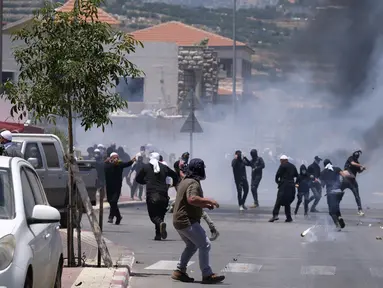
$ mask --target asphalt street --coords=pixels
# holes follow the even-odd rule
[[[341,232],[334,231],[327,213],[312,214],[310,219],[305,219],[302,215],[297,217],[293,223],[285,223],[283,213],[278,222],[268,224],[271,208],[253,209],[240,214],[236,206],[225,206],[209,213],[220,233],[220,237],[212,243],[211,264],[213,271],[226,274],[226,281],[217,287],[288,288],[344,288],[383,288],[383,241],[376,238],[383,235],[379,217],[383,217],[383,210],[367,209],[365,217],[358,218],[355,210],[343,211],[347,227]],[[170,277],[184,245],[177,233],[172,226],[172,214],[167,216],[168,228],[168,239],[160,242],[153,241],[154,228],[148,217],[145,206],[121,208],[123,216],[122,225],[105,224],[104,236],[114,242],[129,247],[135,252],[136,262],[133,268],[132,287],[155,287],[159,288],[172,287],[189,287],[202,284],[188,284],[175,282]],[[198,264],[198,254],[189,267],[189,274],[197,280],[201,280]],[[300,237],[301,232],[313,225],[317,225],[304,238]]]

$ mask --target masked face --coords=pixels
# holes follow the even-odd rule
[[[302,170],[302,174],[304,175],[308,172],[306,170]]]

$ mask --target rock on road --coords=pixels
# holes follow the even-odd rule
[[[240,214],[236,206],[226,206],[209,213],[220,232],[220,237],[212,243],[211,264],[213,271],[226,274],[226,281],[217,287],[254,288],[321,288],[325,287],[354,288],[383,288],[383,241],[377,240],[377,236],[383,236],[379,216],[383,215],[382,210],[368,210],[365,217],[359,218],[352,209],[343,213],[347,225],[343,232],[334,232],[327,213],[312,214],[310,219],[304,219],[302,215],[297,217],[293,223],[284,223],[285,216],[280,213],[280,221],[268,224],[271,209],[266,208],[250,210]],[[145,206],[140,207],[128,207],[120,209],[123,215],[122,226],[105,223],[104,228],[105,237],[116,243],[129,247],[135,253],[136,263],[133,267],[132,287],[154,287],[159,288],[178,287],[182,288],[197,285],[176,282],[171,279],[170,275],[176,264],[184,245],[179,236],[172,226],[172,214],[167,215],[168,229],[168,239],[160,242],[153,241],[154,228],[148,217]],[[198,265],[198,254],[193,259],[188,271],[191,276],[200,282],[201,276]],[[301,232],[315,224],[319,225],[304,238],[300,237]]]

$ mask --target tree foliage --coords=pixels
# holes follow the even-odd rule
[[[33,111],[34,117],[38,120],[46,119],[54,121],[56,116],[68,118],[72,113],[81,120],[81,125],[87,130],[94,126],[105,128],[104,126],[112,123],[109,117],[110,112],[127,107],[127,103],[114,91],[120,80],[139,76],[144,73],[125,57],[129,54],[135,52],[138,46],[143,47],[141,42],[122,32],[115,31],[109,24],[99,21],[97,13],[101,0],[78,0],[79,5],[70,12],[58,12],[52,4],[46,3],[44,7],[36,12],[31,24],[13,35],[11,39],[21,41],[26,44],[14,49],[14,57],[20,69],[19,81],[13,82],[9,81],[4,85],[5,91],[2,97],[7,98],[13,105],[11,111],[12,115],[21,111]],[[22,112],[18,118],[22,118],[26,115]]]

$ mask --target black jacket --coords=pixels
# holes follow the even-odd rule
[[[299,185],[298,189],[298,193],[305,193],[310,191],[310,177],[307,171],[307,169],[305,165],[301,165],[300,169],[300,173],[295,183]],[[306,172],[304,175],[301,171],[306,170]]]
[[[333,170],[328,169],[324,169],[322,172],[320,176],[322,187],[326,186],[326,193],[330,193],[334,191],[341,191],[342,189],[343,178],[340,174],[341,170],[339,167],[333,167]]]
[[[315,178],[318,179],[320,178],[321,170],[319,164],[318,164],[315,162],[313,162],[313,163],[309,165],[307,171],[310,177],[311,175]]]
[[[249,161],[245,156],[244,159],[246,166],[250,166],[252,169],[252,178],[261,177],[262,177],[263,172],[262,172],[265,167],[265,164],[263,158],[258,156],[257,150],[253,149],[250,153],[252,157],[251,161],[250,159]]]
[[[106,186],[107,198],[109,202],[117,202],[121,193],[121,190],[123,178],[123,172],[124,168],[130,167],[134,162],[135,161],[129,161],[127,162],[119,162],[117,163],[105,162],[104,166],[105,176],[105,182]]]
[[[294,185],[295,181],[294,177],[295,178],[298,178],[298,173],[296,167],[292,163],[288,162],[287,162],[280,165],[278,170],[275,176],[275,182],[280,186],[284,184],[289,184],[287,183]]]
[[[143,165],[142,169],[137,173],[135,180],[138,183],[142,185],[146,185],[146,196],[147,202],[154,202],[161,201],[165,202],[169,200],[168,191],[168,184],[166,184],[166,178],[171,177],[174,183],[178,183],[178,177],[176,172],[175,172],[167,166],[159,162],[160,169],[160,173],[154,173],[153,165],[149,163]]]
[[[247,181],[246,168],[246,162],[242,159],[233,159],[232,161],[232,165],[234,177],[235,182],[238,183],[242,181]]]

